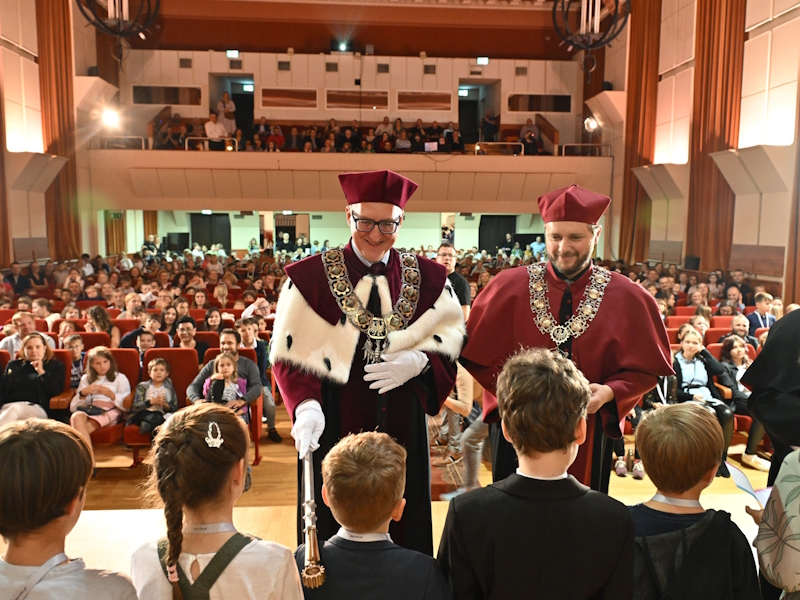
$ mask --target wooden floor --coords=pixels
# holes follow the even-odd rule
[[[75,529],[67,540],[67,554],[73,557],[82,557],[89,567],[110,569],[128,573],[131,553],[142,543],[165,536],[165,526],[161,510],[144,510],[139,498],[141,482],[147,473],[147,465],[130,469],[131,455],[120,446],[97,449],[98,477],[89,484],[86,507]],[[288,417],[283,407],[278,407],[278,429],[285,440],[280,444],[273,444],[264,436],[262,440],[262,460],[260,465],[253,468],[253,484],[251,490],[243,494],[234,512],[234,520],[238,529],[292,548],[296,547],[296,457]],[[746,505],[757,507],[755,500],[737,489],[730,479],[717,478],[701,499],[704,507],[728,511],[750,541],[756,536],[756,528],[751,519],[743,510]],[[611,474],[610,494],[628,506],[650,499],[656,490],[648,478],[637,482],[630,477],[620,478]],[[437,548],[447,511],[447,502],[434,501],[432,505],[434,544]],[[729,462],[738,466],[745,439],[737,435],[730,450]],[[756,489],[765,488],[767,475],[744,467],[743,471],[747,474]],[[481,485],[491,484],[491,473],[482,465],[480,475]],[[5,549],[0,537],[0,553]]]

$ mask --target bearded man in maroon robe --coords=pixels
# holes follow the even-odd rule
[[[321,460],[345,434],[376,430],[386,432],[407,448],[406,508],[402,520],[392,523],[390,534],[397,544],[432,556],[430,469],[426,415],[437,415],[455,382],[456,362],[464,341],[465,330],[461,306],[448,281],[445,268],[430,260],[393,250],[404,215],[403,208],[418,185],[391,170],[341,174],[339,178],[348,203],[345,214],[351,229],[351,241],[342,249],[329,250],[286,267],[287,280],[280,295],[272,337],[270,356],[274,373],[293,423],[292,433],[301,459],[311,450],[313,458],[317,499],[321,498]],[[328,507],[318,501],[317,530],[322,541],[336,534],[339,528]]]
[[[593,265],[591,258],[601,230],[598,221],[611,203],[608,197],[573,185],[539,197],[539,207],[545,226],[546,262],[504,271],[495,277],[473,303],[468,324],[468,342],[462,353],[461,362],[484,388],[484,421],[490,424],[494,481],[502,480],[516,470],[516,455],[511,445],[502,435],[495,395],[497,377],[508,358],[522,348],[543,347],[569,356],[591,383],[592,396],[588,409],[587,438],[569,472],[587,486],[607,493],[611,466],[612,440],[622,436],[625,418],[645,393],[655,387],[658,376],[672,374],[670,346],[656,302],[648,292],[625,277]]]

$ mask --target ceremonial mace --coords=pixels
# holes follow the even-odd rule
[[[314,493],[314,478],[312,454],[310,450],[302,460],[303,466],[304,517],[305,551],[305,561],[301,576],[303,584],[306,588],[313,589],[320,587],[325,582],[325,570],[321,562],[317,535]]]

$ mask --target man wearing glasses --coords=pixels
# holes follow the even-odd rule
[[[353,237],[344,249],[326,251],[286,267],[288,279],[281,292],[272,337],[270,357],[274,373],[294,425],[292,431],[301,460],[310,450],[313,454],[317,498],[321,497],[321,461],[338,440],[352,432],[379,430],[387,433],[408,449],[404,517],[389,528],[394,542],[432,556],[430,470],[426,415],[437,415],[455,382],[457,360],[466,332],[461,307],[448,281],[446,269],[430,260],[399,252],[393,249],[403,222],[404,206],[418,185],[392,171],[341,174],[339,179],[347,200],[345,215]],[[316,511],[318,532],[323,540],[335,535],[339,528],[329,509],[321,502]]]

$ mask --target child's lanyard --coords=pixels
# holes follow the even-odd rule
[[[665,377],[663,384],[663,392],[657,382],[656,389],[658,394],[661,400],[661,403],[665,405],[667,404],[667,394],[668,378]]]
[[[25,599],[36,584],[43,579],[52,568],[65,561],[69,560],[65,553],[61,553],[51,558],[42,565],[29,577],[23,585],[12,598],[12,600],[21,600]]]

